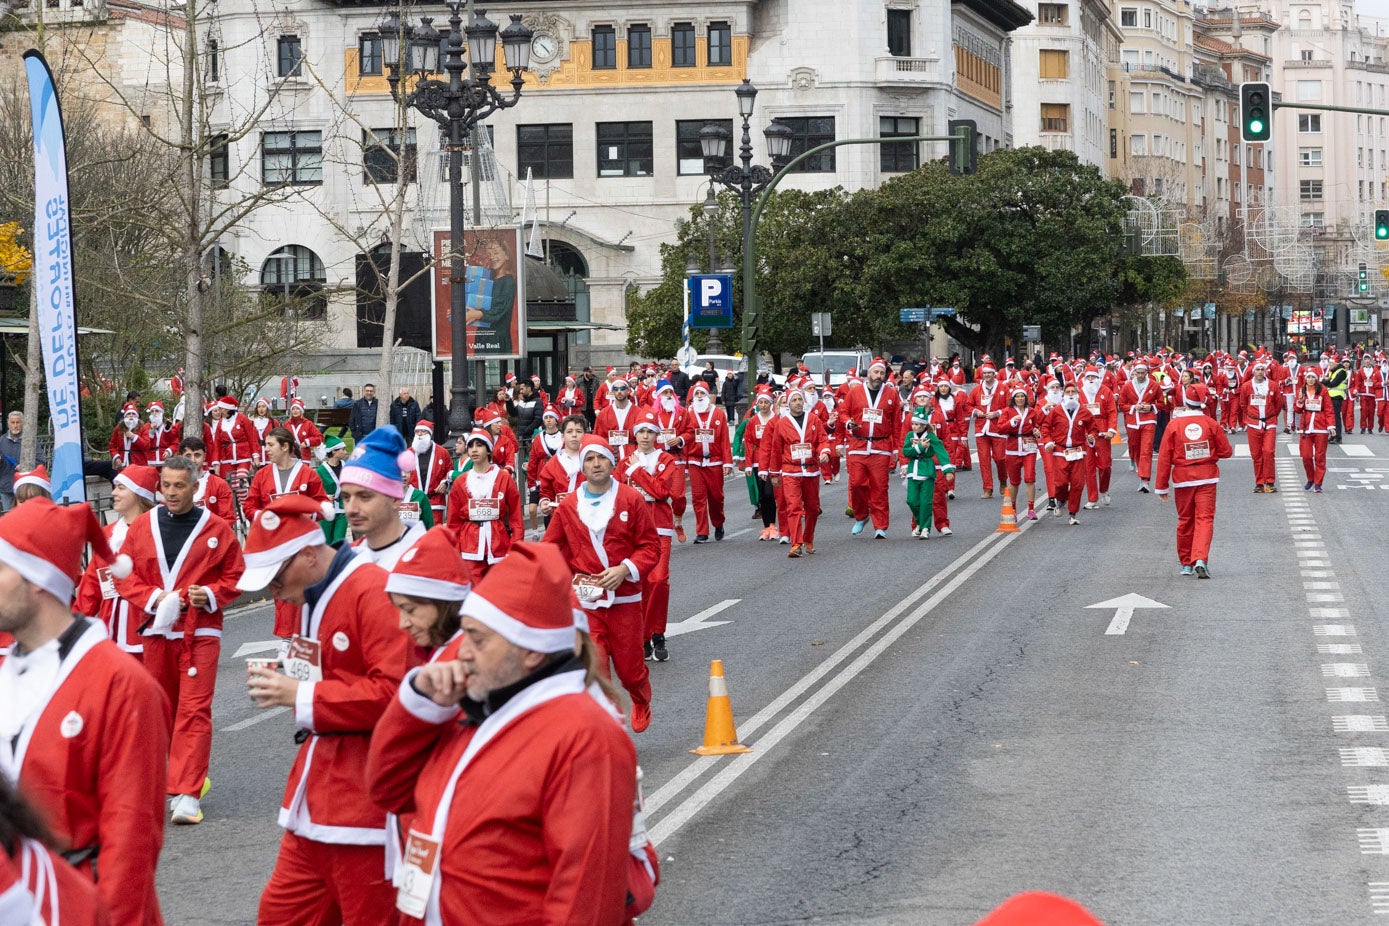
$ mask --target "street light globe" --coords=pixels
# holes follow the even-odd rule
[[[510,14],[510,23],[500,33],[508,69],[519,71],[529,69],[533,30],[523,24],[521,14]]]
[[[773,121],[764,131],[769,155],[773,162],[783,162],[790,157],[794,135],[794,131],[784,124]]]
[[[403,31],[402,23],[398,15],[394,11],[384,18],[378,26],[378,32],[384,66],[395,70],[400,64],[400,48]]]
[[[726,156],[730,140],[728,131],[720,124],[711,122],[704,125],[700,131],[699,136],[703,158],[709,160],[722,161]]]
[[[491,72],[495,65],[496,44],[498,29],[497,24],[487,18],[485,10],[479,10],[465,30],[468,44],[470,64],[476,76],[481,76]]]
[[[409,46],[410,52],[410,68],[411,73],[432,74],[438,69],[440,34],[432,25],[432,18],[421,18],[421,24],[413,31]]]
[[[738,101],[739,114],[746,119],[753,114],[757,89],[751,84],[750,80],[745,78],[739,87],[734,91]]]

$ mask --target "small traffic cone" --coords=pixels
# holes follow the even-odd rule
[[[703,745],[689,751],[694,754],[705,756],[749,753],[752,749],[739,743],[729,696],[727,690],[722,661],[714,659],[711,663],[711,673],[706,713],[706,724]]]
[[[1121,435],[1121,431],[1116,427],[1114,436],[1111,439],[1111,445],[1121,445],[1125,442]]]
[[[1012,502],[1011,487],[1005,486],[1003,490],[1003,498],[1000,524],[996,531],[998,533],[1015,533],[1019,531],[1016,519],[1016,512]]]

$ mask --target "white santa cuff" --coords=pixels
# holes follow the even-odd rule
[[[640,572],[633,562],[629,559],[624,559],[621,563],[628,568],[632,583],[633,582],[641,582],[641,577]]]
[[[459,712],[458,705],[440,706],[414,689],[413,682],[420,670],[418,667],[408,672],[400,686],[398,698],[401,705],[415,718],[429,724],[441,724],[452,720]]]
[[[208,613],[215,613],[218,609],[218,605],[213,592],[210,588],[203,586],[203,589],[207,596],[208,600],[203,609]]]
[[[1157,496],[1163,496],[1169,494],[1170,489],[1155,489],[1154,491]]]
[[[315,682],[300,681],[296,690],[295,699],[295,718],[296,724],[299,728],[310,731],[314,731],[314,715],[313,698]]]

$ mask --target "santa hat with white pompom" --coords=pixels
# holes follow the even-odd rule
[[[43,497],[15,506],[0,522],[0,561],[16,571],[26,580],[57,598],[65,605],[70,603],[78,580],[82,573],[82,552],[87,543],[91,545],[94,556],[111,562],[110,571],[115,578],[126,578],[133,567],[130,557],[124,554],[113,557],[105,536],[90,506],[83,504],[60,506]]]
[[[396,499],[404,499],[404,475],[416,469],[416,458],[397,430],[391,427],[375,429],[357,444],[350,459],[342,468],[340,485],[356,485]]]

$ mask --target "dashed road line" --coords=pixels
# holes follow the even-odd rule
[[[1375,828],[1362,828],[1357,830],[1357,837],[1362,854],[1372,854],[1389,855],[1389,829]]]
[[[1389,722],[1384,715],[1339,715],[1332,718],[1333,732],[1389,732]],[[1389,788],[1389,784],[1384,787]]]
[[[290,708],[283,706],[276,707],[267,709],[253,716],[222,728],[218,732],[227,733],[240,731],[287,712]]]
[[[1360,644],[1317,644],[1317,650],[1318,654],[1331,655],[1350,655],[1362,653],[1362,648]]]
[[[1321,665],[1323,677],[1351,678],[1367,677],[1371,674],[1368,665],[1357,663],[1334,663]]]
[[[1342,767],[1389,767],[1389,753],[1384,748],[1376,747],[1354,747],[1338,749]]]
[[[1343,688],[1326,688],[1326,695],[1327,701],[1332,703],[1343,702],[1378,702],[1380,699],[1376,688],[1356,688],[1347,687]]]

